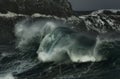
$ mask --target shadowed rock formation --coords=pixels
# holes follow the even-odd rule
[[[30,15],[34,13],[37,13],[49,15],[54,15],[62,17],[66,17],[72,15],[72,9],[70,3],[66,0],[0,0],[0,11],[1,13],[5,13],[9,11],[16,13]]]

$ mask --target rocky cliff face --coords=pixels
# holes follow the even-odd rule
[[[72,13],[72,9],[70,3],[66,0],[1,0],[0,3],[0,12],[5,13],[9,11],[20,14],[25,14],[30,15],[34,13],[37,13],[49,15],[54,15],[62,17],[66,17],[71,15]]]

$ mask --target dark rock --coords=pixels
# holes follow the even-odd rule
[[[9,11],[21,14],[25,14],[30,15],[34,13],[37,13],[49,15],[54,15],[62,17],[66,17],[71,15],[72,13],[72,9],[70,3],[66,0],[1,0],[0,3],[0,12],[5,13],[8,11]]]

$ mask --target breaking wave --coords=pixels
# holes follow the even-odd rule
[[[17,46],[20,50],[24,50],[23,51],[27,49],[27,51],[31,50],[32,49],[36,49],[35,53],[39,54],[38,55],[38,59],[42,62],[95,62],[108,59],[108,58],[112,57],[114,51],[110,51],[110,49],[114,49],[115,51],[120,47],[119,44],[115,45],[117,44],[115,43],[119,43],[119,38],[117,38],[119,36],[116,36],[116,38],[117,39],[111,38],[115,35],[119,35],[119,34],[114,33],[110,34],[106,34],[106,37],[105,34],[101,35],[95,35],[89,32],[77,32],[70,27],[71,26],[66,25],[63,23],[61,23],[53,21],[50,22],[46,21],[41,21],[33,22],[26,20],[16,24],[15,30],[15,34],[18,40],[17,41]],[[113,55],[118,55],[118,53]],[[112,47],[109,46],[114,46]],[[119,52],[118,50],[117,52]]]

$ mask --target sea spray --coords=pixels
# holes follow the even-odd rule
[[[53,21],[54,22],[46,21],[36,21],[34,22],[26,21],[27,20],[20,22],[16,24],[15,29],[15,34],[18,40],[17,41],[17,47],[21,50],[25,49],[26,51],[33,49],[35,49],[37,50],[33,52],[38,54],[38,59],[42,62],[52,62],[50,61],[59,62],[64,61],[81,62],[90,62],[100,61],[106,59],[105,56],[103,59],[102,56],[104,55],[99,52],[102,49],[100,49],[106,39],[110,37],[110,34],[109,36],[105,38],[100,36],[100,35],[97,36],[88,32],[79,32],[74,30],[70,27],[66,25],[63,23],[57,23]],[[33,47],[36,45],[37,45],[37,47]],[[26,50],[27,48],[28,50]]]
[[[0,79],[18,79],[16,78],[11,74],[7,74],[4,76],[0,76]]]
[[[72,29],[64,27],[61,27],[57,28],[51,33],[45,36],[45,37],[41,42],[41,43],[37,52],[38,53],[38,57],[40,60],[41,61],[45,62],[52,61],[57,62],[61,61],[65,61],[69,59],[69,61],[76,62],[81,62],[96,61],[94,56],[93,53],[93,49],[96,42],[96,39],[94,38],[91,37],[93,36],[88,36],[86,32],[86,34],[73,31]]]
[[[44,37],[44,36],[56,28],[58,25],[57,25],[53,22],[48,22],[42,21],[32,22],[28,20],[23,20],[25,21],[19,22],[15,25],[15,34],[17,38],[16,44],[18,44],[15,46],[21,50],[29,50],[33,48],[29,47],[33,45],[31,44],[40,44],[40,42]],[[33,49],[35,48],[34,46]]]

